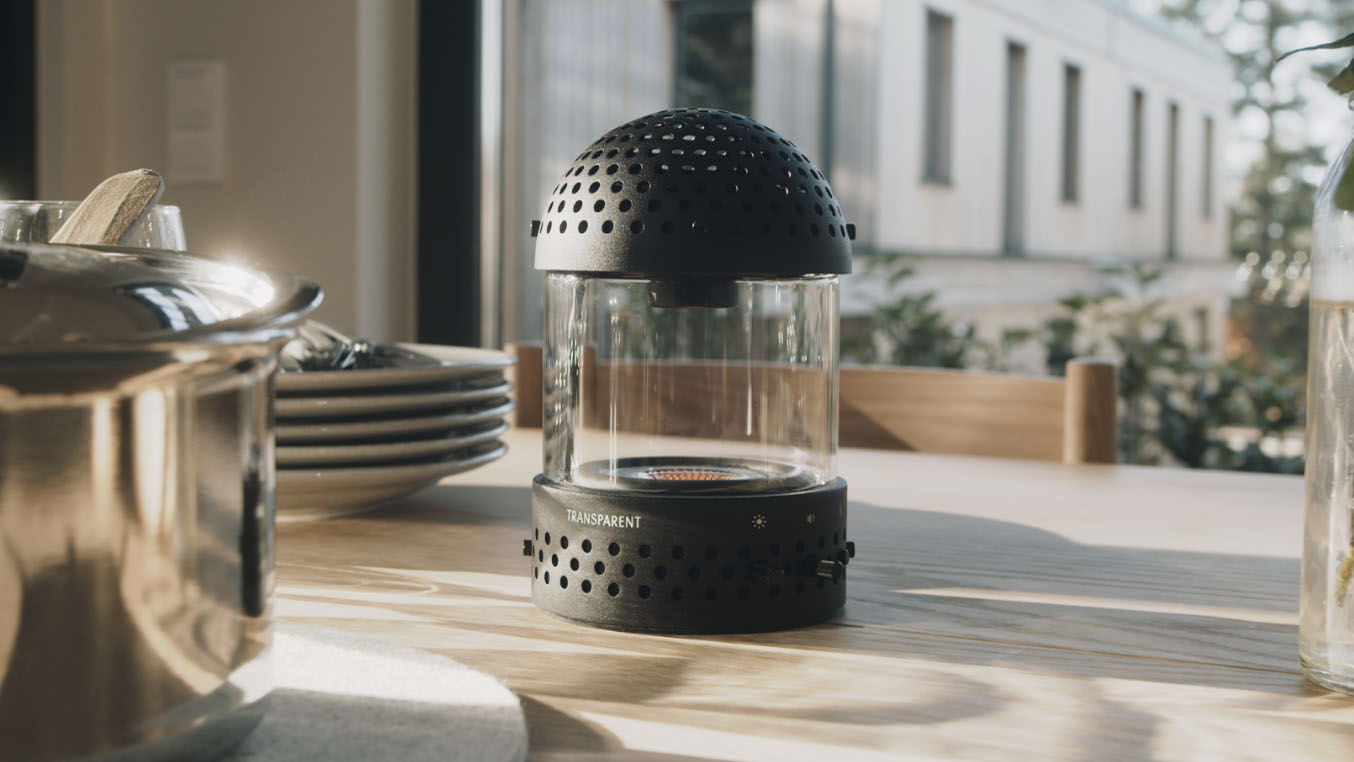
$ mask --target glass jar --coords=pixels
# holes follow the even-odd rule
[[[1308,382],[1307,395],[1306,500],[1300,612],[1300,659],[1305,673],[1316,682],[1333,689],[1354,694],[1354,209],[1354,198],[1338,189],[1354,161],[1354,137],[1350,140],[1329,169],[1317,193],[1313,229]],[[1354,176],[1347,185],[1354,188]]]
[[[838,280],[834,275],[785,279],[658,279],[599,277],[557,272],[547,274],[544,373],[544,476],[549,481],[605,490],[652,492],[786,492],[822,486],[836,477],[838,325]]]

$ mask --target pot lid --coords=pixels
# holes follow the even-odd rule
[[[769,277],[850,272],[854,226],[848,223],[826,177],[790,140],[755,120],[731,112],[708,109],[676,109],[653,113],[608,131],[579,155],[551,192],[543,218],[533,222],[536,269],[641,276]]]
[[[64,348],[188,341],[264,341],[318,305],[321,298],[319,287],[303,279],[175,252],[119,247],[0,244],[0,349]]]

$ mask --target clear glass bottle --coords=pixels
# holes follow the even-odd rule
[[[1331,165],[1317,193],[1313,229],[1308,382],[1305,522],[1301,588],[1300,657],[1305,674],[1325,687],[1354,694],[1354,209],[1354,202],[1338,189],[1354,161],[1354,136]]]

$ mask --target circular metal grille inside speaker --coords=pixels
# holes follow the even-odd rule
[[[850,272],[850,240],[854,235],[826,178],[793,142],[759,122],[731,112],[707,109],[677,109],[653,113],[607,132],[579,155],[551,192],[543,218],[534,223],[537,269],[645,274],[681,273],[686,274],[794,275]]]

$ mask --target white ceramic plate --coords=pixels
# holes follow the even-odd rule
[[[276,473],[277,507],[277,520],[284,522],[347,515],[375,508],[380,504],[431,486],[444,477],[467,471],[502,457],[508,451],[505,444],[497,442],[453,454],[442,460],[426,463],[386,466],[314,468],[279,468]]]
[[[508,430],[509,426],[505,421],[474,431],[457,430],[450,435],[429,439],[397,441],[378,443],[367,443],[308,446],[277,446],[276,461],[278,466],[288,468],[305,466],[321,468],[327,466],[390,464],[428,459],[495,439]]]
[[[333,419],[397,412],[429,410],[463,405],[467,403],[504,396],[513,388],[511,382],[504,382],[483,388],[396,392],[385,394],[363,394],[347,396],[279,397],[276,402],[277,421],[293,422],[297,419],[326,418]]]
[[[513,357],[502,352],[479,348],[402,343],[389,345],[378,345],[375,349],[379,361],[389,367],[336,371],[283,372],[278,375],[277,387],[280,397],[296,392],[345,391],[423,385],[470,379],[476,376],[502,371],[513,364]]]
[[[408,439],[413,435],[457,429],[507,416],[516,405],[505,397],[485,403],[429,412],[424,414],[394,418],[384,417],[371,420],[339,421],[319,421],[292,423],[279,421],[276,427],[276,435],[279,446],[333,444],[348,444]]]

